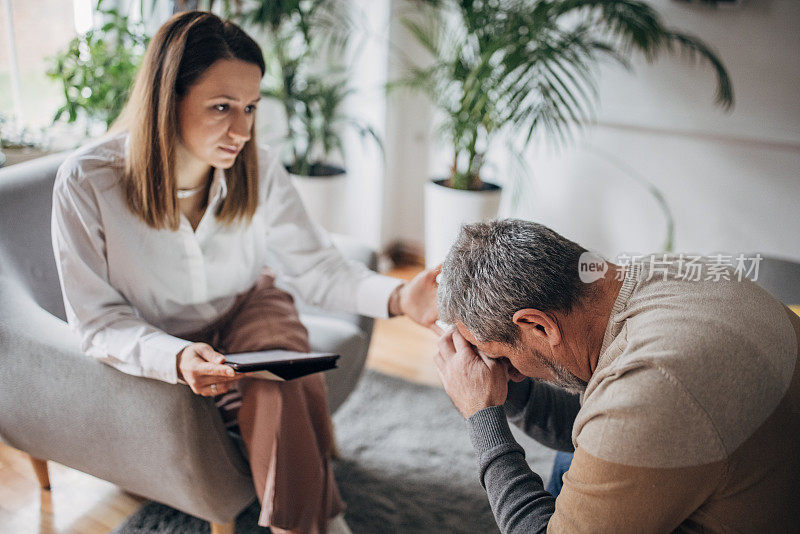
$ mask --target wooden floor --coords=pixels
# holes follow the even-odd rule
[[[139,498],[126,493],[112,484],[61,465],[49,462],[52,491],[41,491],[35,474],[26,454],[0,443],[0,534],[31,534],[68,533],[93,534],[110,532],[144,502]],[[440,385],[431,357],[435,349],[436,335],[403,317],[377,321],[367,361],[368,367],[406,379],[432,385]],[[392,270],[391,275],[408,279],[418,272],[418,267]]]
[[[400,317],[388,320],[377,320],[375,326],[367,361],[368,367],[379,371],[413,381],[430,385],[441,386],[432,358],[435,351],[438,338],[433,332],[404,317]],[[415,267],[391,270],[390,275],[409,280],[422,269]]]

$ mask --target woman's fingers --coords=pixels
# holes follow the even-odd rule
[[[221,354],[215,351],[211,346],[207,345],[198,345],[197,352],[200,357],[208,362],[219,364],[224,363],[225,357]]]
[[[234,377],[220,377],[216,376],[202,375],[203,376],[198,376],[195,382],[199,388],[211,386],[209,385],[214,384],[231,384],[235,383],[239,381],[241,377],[236,376]]]
[[[179,370],[179,376],[187,382],[194,393],[205,396],[211,396],[226,392],[240,377],[236,376],[235,370],[228,365],[224,365],[225,357],[216,351],[209,345],[205,343],[195,343],[185,348],[178,356],[179,360],[178,366]]]
[[[194,388],[196,393],[198,393],[204,396],[213,396],[226,393],[239,381],[241,377],[237,376],[233,378],[222,378],[214,376],[208,376],[206,377],[202,377],[195,381]]]
[[[219,385],[217,384],[199,388],[198,394],[202,396],[211,397],[224,394],[229,391],[229,386],[225,385]]]
[[[232,377],[235,376],[235,371],[229,366],[222,364],[206,362],[198,363],[195,369],[195,374],[203,376],[228,377]]]

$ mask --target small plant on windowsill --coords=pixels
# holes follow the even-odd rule
[[[6,164],[11,164],[45,154],[49,147],[49,139],[44,129],[35,129],[19,125],[19,122],[8,116],[0,113],[0,167]]]
[[[48,76],[62,84],[64,103],[55,114],[54,121],[65,120],[68,124],[83,120],[87,137],[98,124],[105,128],[111,125],[124,107],[138,67],[149,39],[142,24],[131,20],[116,9],[103,7],[104,1],[97,2],[97,11],[105,22],[100,28],[91,30],[73,39],[64,51],[52,58]]]

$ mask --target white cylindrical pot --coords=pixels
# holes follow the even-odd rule
[[[493,184],[485,183],[485,189],[480,191],[462,190],[453,189],[442,185],[445,180],[435,180],[425,183],[425,257],[426,267],[434,267],[443,261],[456,238],[462,225],[492,219],[497,216],[501,194],[501,188]]]
[[[336,233],[346,232],[347,187],[347,176],[344,170],[337,174],[322,176],[304,176],[290,173],[293,184],[297,190],[310,217],[329,232]]]

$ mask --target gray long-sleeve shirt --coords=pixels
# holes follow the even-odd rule
[[[506,417],[529,435],[547,447],[568,452],[574,451],[571,439],[571,433],[574,420],[580,408],[579,396],[542,382],[529,379],[519,383],[509,382],[509,393],[505,406],[490,407],[476,413],[468,421],[471,440],[478,454],[481,481],[487,491],[492,509],[502,532],[544,532],[555,507],[555,498],[544,489],[541,477],[532,471],[526,461],[524,451],[512,436]]]

